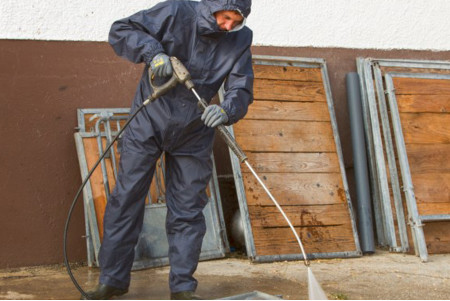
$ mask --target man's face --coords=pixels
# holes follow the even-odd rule
[[[217,24],[221,30],[225,31],[229,31],[233,29],[242,23],[244,19],[242,15],[235,11],[229,10],[222,10],[224,11],[219,11],[215,13],[214,12],[215,19],[216,17]]]

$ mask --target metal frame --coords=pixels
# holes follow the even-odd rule
[[[413,78],[438,79],[445,79],[450,80],[450,75],[435,74],[405,73],[399,73],[391,72],[384,75],[391,112],[391,119],[393,124],[394,134],[396,138],[396,143],[405,194],[407,202],[410,222],[414,234],[417,251],[416,251],[422,260],[423,261],[427,261],[428,255],[426,243],[423,230],[423,221],[437,221],[450,220],[450,214],[438,215],[420,215],[418,211],[416,198],[415,197],[414,188],[407,155],[400,118],[393,80],[394,77]]]
[[[169,263],[168,256],[168,245],[165,230],[166,205],[156,203],[145,205],[144,225],[135,249],[136,253],[132,269],[134,270],[165,265]],[[223,215],[214,159],[212,154],[213,174],[209,186],[211,194],[210,200],[204,210],[207,228],[199,260],[205,260],[224,257],[229,247]],[[78,109],[78,116],[80,132],[75,133],[75,139],[79,161],[82,179],[86,177],[89,172],[84,151],[83,138],[97,138],[101,156],[103,150],[101,142],[102,138],[110,139],[118,132],[112,132],[110,128],[110,120],[118,121],[126,117],[116,117],[114,113],[129,113],[129,109]],[[91,185],[89,180],[83,191],[88,261],[89,266],[98,265],[98,253],[101,245],[93,198]],[[84,114],[95,114],[99,119],[94,132],[85,132]],[[99,122],[104,122],[106,131],[100,132]],[[106,168],[102,168],[102,174],[105,179]],[[109,190],[109,186],[105,187],[105,191]]]
[[[383,134],[385,145],[386,154],[388,161],[388,166],[395,206],[397,219],[397,225],[399,230],[401,247],[397,247],[397,242],[395,239],[395,245],[392,245],[392,250],[398,252],[405,252],[409,251],[409,245],[407,233],[402,199],[399,181],[393,144],[389,122],[389,118],[386,103],[385,93],[383,85],[381,69],[375,67],[374,73],[376,80],[375,80],[379,109],[382,122]]]
[[[357,257],[362,255],[361,251],[355,222],[353,209],[350,198],[343,160],[343,158],[334,108],[325,60],[313,58],[285,57],[256,55],[253,58],[253,64],[259,64],[277,66],[292,66],[306,68],[320,68],[322,75],[330,117],[336,148],[344,188],[347,201],[355,245],[355,251],[322,253],[308,253],[308,259],[347,257]],[[256,254],[256,252],[248,210],[245,193],[245,189],[239,160],[230,149],[230,156],[236,185],[236,189],[243,226],[247,252],[247,256],[254,261],[259,262],[269,262],[287,260],[304,260],[303,254],[267,255],[261,256]],[[234,138],[233,126],[226,127]],[[221,103],[223,100],[223,88],[219,92],[219,96]]]
[[[373,204],[376,227],[376,230],[378,242],[381,246],[386,246],[384,224],[382,221],[382,213],[379,188],[377,180],[377,164],[375,158],[375,149],[372,134],[372,128],[368,104],[368,99],[366,83],[364,76],[365,68],[364,59],[357,59],[357,70],[359,75],[361,90],[362,109],[365,133],[366,144],[368,153],[369,167],[369,174],[371,186],[371,197]]]
[[[84,115],[91,114],[96,117],[103,116],[111,116],[115,114],[129,114],[130,110],[129,108],[91,108],[87,109],[77,109],[77,113],[78,127],[75,129],[81,132],[90,132],[94,130],[95,129],[86,129],[85,119]]]
[[[450,79],[450,75],[434,73],[405,73],[389,72],[382,74],[380,67],[396,67],[426,69],[439,69],[450,70],[450,62],[442,61],[391,60],[367,58],[357,58],[358,72],[361,76],[361,85],[363,93],[363,110],[365,107],[365,129],[368,142],[368,149],[371,159],[371,178],[372,188],[382,189],[382,193],[373,199],[375,210],[380,202],[384,204],[390,203],[390,196],[386,192],[384,185],[387,172],[379,165],[385,166],[383,149],[379,135],[379,127],[376,121],[377,128],[373,128],[374,120],[378,114],[375,103],[377,101],[373,87],[373,82],[375,82],[379,108],[382,122],[392,186],[394,195],[394,202],[396,210],[401,244],[400,248],[386,237],[386,228],[392,234],[391,224],[384,219],[380,222],[380,215],[376,212],[378,240],[381,245],[388,243],[392,250],[406,252],[408,243],[406,227],[404,223],[404,211],[402,203],[397,170],[395,164],[395,154],[389,124],[389,117],[387,111],[385,93],[388,97],[396,148],[400,162],[400,166],[410,223],[412,230],[416,255],[424,262],[428,260],[428,254],[422,226],[424,221],[450,220],[450,215],[437,215],[419,216],[406,152],[395,95],[392,77],[434,78],[441,79]],[[385,213],[392,210],[385,205]],[[374,112],[369,116],[366,112],[370,110]],[[384,90],[383,77],[386,86]],[[373,155],[377,159],[373,162]]]
[[[377,183],[380,199],[379,204],[381,213],[377,218],[381,217],[382,221],[377,220],[376,225],[384,224],[384,243],[392,248],[397,248],[397,244],[395,236],[395,230],[391,206],[391,202],[384,154],[382,137],[379,120],[379,115],[377,107],[377,101],[375,93],[375,88],[372,79],[372,71],[369,60],[366,60],[365,63],[363,76],[365,80],[367,94],[366,105],[368,109],[371,126],[371,139],[373,142],[375,162],[375,166],[377,175]]]

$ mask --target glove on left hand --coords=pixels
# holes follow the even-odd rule
[[[171,76],[173,71],[169,56],[164,53],[158,53],[152,60],[150,64],[150,66],[155,76],[160,77],[166,77]]]
[[[201,117],[201,120],[209,127],[215,127],[224,123],[228,122],[228,117],[225,111],[220,106],[216,105],[211,105],[207,107],[206,108]]]

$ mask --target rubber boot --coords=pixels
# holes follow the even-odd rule
[[[171,300],[202,300],[202,298],[201,298],[192,291],[181,291],[183,292],[171,293],[170,299],[171,297]]]
[[[121,289],[103,284],[98,284],[94,290],[92,291],[87,292],[88,299],[93,300],[106,300],[110,299],[115,296],[120,296],[128,292],[128,289]],[[86,296],[82,295],[80,300],[86,300]]]

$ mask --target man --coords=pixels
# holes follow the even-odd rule
[[[252,42],[252,31],[243,25],[251,9],[251,0],[202,0],[201,2],[187,1],[167,1],[114,23],[110,32],[109,41],[116,53],[135,63],[146,63],[133,103],[132,112],[151,94],[147,68],[151,68],[157,80],[172,75],[169,56],[176,56],[188,69],[199,94],[208,101],[215,95],[224,81],[225,95],[222,105],[211,105],[202,113],[198,107],[196,97],[183,86],[179,85],[141,111],[131,123],[123,134],[120,167],[116,186],[107,204],[104,219],[104,234],[99,256],[101,272],[97,288],[87,294],[93,299],[106,299],[127,293],[130,281],[130,272],[134,257],[134,250],[143,222],[145,196],[148,190],[157,159],[165,151],[166,177],[166,202],[167,208],[166,229],[169,246],[170,275],[169,282],[172,299],[194,299],[197,282],[193,276],[196,269],[206,228],[202,211],[207,202],[206,188],[212,173],[211,155],[214,136],[214,127],[221,124],[232,124],[243,118],[253,99],[253,76],[250,47]]]

